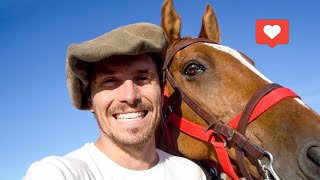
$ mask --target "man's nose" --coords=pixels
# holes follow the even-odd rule
[[[120,102],[124,102],[130,104],[134,104],[138,102],[141,98],[138,87],[132,80],[127,80],[121,85],[120,92],[121,90],[119,98]]]

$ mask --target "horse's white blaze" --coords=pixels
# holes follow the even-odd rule
[[[298,98],[294,98],[296,101],[308,109],[312,109],[307,105],[302,101],[302,100]]]
[[[272,83],[273,82],[266,77],[260,72],[251,64],[237,51],[229,47],[221,45],[208,43],[205,43],[205,44],[214,48],[218,50],[222,51],[231,55],[238,60],[249,69],[252,71],[260,77],[266,81],[270,83]],[[309,109],[310,109],[305,103],[298,98],[294,98],[297,102],[301,104],[305,107]]]
[[[216,44],[206,43],[205,44],[207,45],[224,52],[229,54],[236,58],[238,60],[244,65],[247,67],[256,74],[266,81],[270,83],[272,83],[272,81],[270,80],[261,73],[253,66],[238,52],[237,51],[226,46]]]

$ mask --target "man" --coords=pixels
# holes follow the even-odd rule
[[[77,45],[72,45],[68,48],[66,70],[67,68],[67,83],[72,102],[78,109],[91,111],[97,120],[100,130],[100,137],[96,142],[86,144],[81,148],[62,157],[50,156],[32,164],[24,178],[25,180],[74,179],[80,180],[89,179],[102,180],[118,179],[158,180],[170,179],[197,180],[206,179],[202,169],[191,161],[181,157],[177,157],[166,153],[156,148],[155,143],[155,130],[162,117],[161,107],[163,98],[161,89],[162,83],[161,76],[161,66],[167,46],[167,38],[161,28],[155,25],[146,23],[138,23],[119,28],[94,39]]]

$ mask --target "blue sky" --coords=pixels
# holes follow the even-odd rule
[[[54,0],[50,1],[42,0],[1,0],[0,5],[0,60],[1,104],[0,133],[1,141],[0,160],[1,178],[6,180],[21,179],[30,164],[35,161],[49,155],[63,155],[77,148],[81,147],[84,143],[94,141],[98,136],[98,129],[92,114],[86,111],[79,111],[71,105],[67,91],[65,77],[65,65],[66,49],[70,43],[79,43],[95,37],[122,25],[138,22],[150,22],[159,25],[162,1],[138,0],[134,1],[124,0],[113,1],[99,0],[86,1],[82,0],[74,1]],[[254,60],[257,68],[266,76],[273,81],[290,88],[300,95],[305,102],[320,113],[320,74],[319,69],[320,35],[320,20],[319,1],[314,0],[306,1],[284,1],[278,0],[246,1],[224,0],[175,0],[174,4],[182,19],[182,35],[197,36],[200,29],[201,19],[206,3],[211,3],[218,17],[222,38],[222,44],[229,46],[244,53]],[[255,41],[255,23],[256,19],[289,19],[290,30],[289,45],[279,45],[274,48],[264,45],[258,45]]]

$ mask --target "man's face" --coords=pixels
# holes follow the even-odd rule
[[[162,96],[160,88],[159,79],[157,72],[156,64],[150,56],[143,54],[144,55],[132,56],[116,56],[106,60],[95,63],[92,74],[91,83],[91,92],[92,106],[91,111],[94,112],[103,137],[104,136],[119,146],[126,147],[139,147],[148,142],[153,138],[156,127],[160,120],[161,114],[161,100]]]

